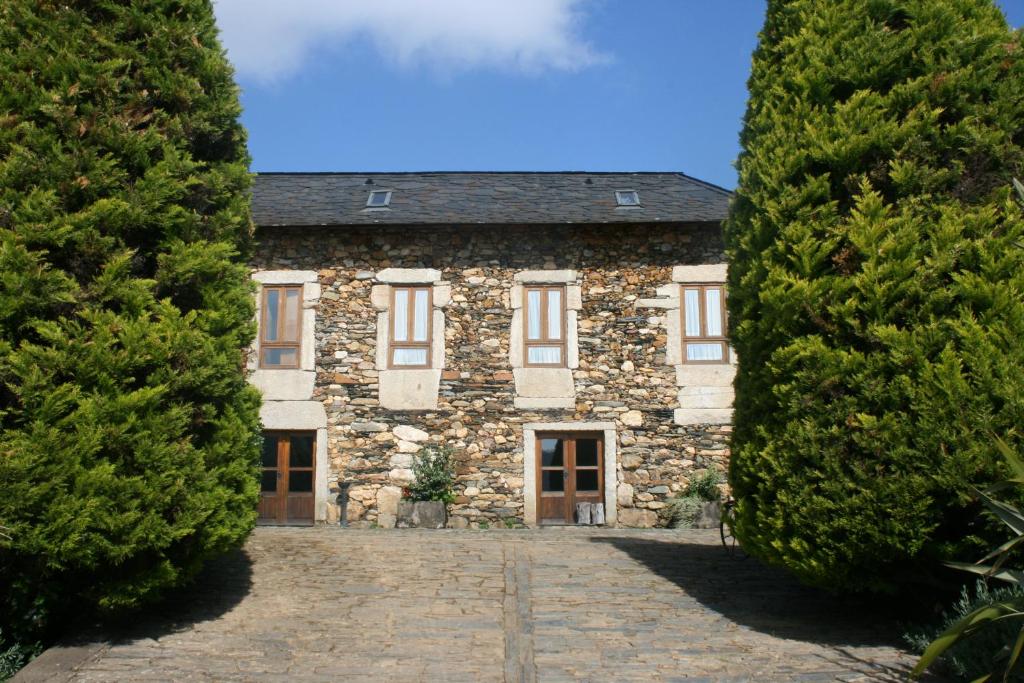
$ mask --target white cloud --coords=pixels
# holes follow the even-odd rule
[[[367,37],[387,59],[402,67],[427,66],[448,71],[491,68],[529,72],[551,69],[574,71],[609,60],[578,36],[584,0],[215,0],[215,10],[228,55],[241,75],[268,82],[284,78],[300,70],[320,50],[332,50],[357,37]]]

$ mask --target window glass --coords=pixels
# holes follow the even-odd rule
[[[290,467],[313,467],[313,451],[315,438],[311,435],[294,435],[290,437],[289,458],[289,463]]]
[[[722,317],[721,290],[716,288],[705,289],[707,322],[707,336],[722,336]]]
[[[561,330],[562,326],[561,321],[561,291],[556,289],[548,290],[548,339],[561,339]]]
[[[292,289],[286,290],[283,339],[285,341],[297,341],[299,337],[299,313],[301,309],[299,301],[300,289]]]
[[[528,339],[535,340],[541,338],[541,292],[538,290],[528,290]]]
[[[529,346],[527,350],[528,352],[528,362],[531,364],[560,364],[562,356],[561,351],[561,347],[553,346],[555,347]]]
[[[408,341],[408,315],[409,291],[404,289],[395,290],[394,303],[394,341]]]
[[[277,470],[268,470],[262,472],[261,481],[261,492],[265,492],[272,493],[277,491]]]
[[[267,341],[278,341],[278,327],[279,323],[278,316],[280,291],[276,289],[268,289],[264,291],[265,297],[264,305],[266,313],[265,320],[265,328],[263,331],[263,338]]]
[[[427,363],[427,350],[423,348],[400,348],[393,351],[393,365],[400,366],[425,366]]]
[[[313,486],[313,471],[290,471],[288,487],[289,492],[312,492]]]
[[[541,442],[542,467],[563,467],[563,441],[560,439],[542,439]]]
[[[723,359],[723,351],[721,343],[689,343],[686,345],[687,351],[687,360],[694,361],[714,361]]]
[[[297,350],[293,348],[262,348],[262,358],[264,366],[293,366],[297,365]]]
[[[277,460],[278,440],[276,436],[270,435],[264,435],[262,450],[262,457],[261,461],[263,467],[267,467],[276,468],[278,464]]]
[[[700,327],[700,298],[698,289],[685,289],[684,294],[685,322],[685,336],[696,337],[701,336]]]
[[[542,491],[555,492],[560,492],[564,490],[564,470],[555,470],[553,471],[542,471]]]
[[[429,298],[429,293],[425,290],[415,290],[415,297],[414,320],[413,341],[427,341],[428,332]]]
[[[598,442],[594,439],[576,439],[576,465],[580,467],[587,467],[591,466],[596,467],[598,464]]]
[[[635,191],[617,191],[616,194],[617,203],[621,206],[631,206],[638,205],[639,203],[638,193]]]
[[[577,491],[598,491],[598,471],[596,470],[576,470],[576,487]]]

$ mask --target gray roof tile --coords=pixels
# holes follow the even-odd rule
[[[680,173],[419,172],[409,173],[258,173],[253,190],[254,221],[261,226],[377,225],[400,224],[513,224],[693,222],[720,222],[726,218],[731,192]],[[367,210],[366,205],[370,190],[393,190],[389,209]],[[615,190],[637,190],[641,208],[617,208]]]

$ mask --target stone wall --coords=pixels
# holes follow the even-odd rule
[[[640,300],[659,297],[658,288],[672,283],[672,266],[725,262],[720,228],[707,225],[637,225],[629,226],[503,226],[376,228],[264,228],[259,231],[253,270],[316,270],[322,291],[316,310],[316,380],[313,398],[323,403],[327,416],[328,484],[333,495],[340,480],[352,482],[347,517],[353,525],[392,526],[402,486],[410,483],[412,455],[426,442],[452,446],[458,461],[458,486],[451,524],[457,527],[522,523],[524,507],[523,424],[534,422],[614,421],[618,440],[618,523],[625,526],[653,526],[665,523],[665,499],[685,488],[689,478],[707,468],[724,469],[728,456],[728,425],[678,425],[673,418],[679,402],[675,368],[665,360],[669,334],[664,311],[642,307]],[[445,314],[445,358],[436,410],[392,411],[379,407],[376,356],[378,313],[370,300],[376,273],[387,268],[433,268],[452,288]],[[508,360],[512,309],[509,295],[517,271],[570,269],[578,271],[583,296],[578,318],[579,367],[572,371],[576,392],[575,409],[515,409],[515,385]],[[338,512],[331,497],[327,522],[337,522]]]

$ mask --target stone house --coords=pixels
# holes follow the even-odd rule
[[[665,524],[666,499],[683,490],[694,473],[727,465],[735,356],[725,340],[724,288],[726,269],[721,224],[727,213],[730,192],[679,173],[264,173],[256,177],[253,200],[257,245],[251,265],[258,292],[258,339],[248,360],[252,381],[265,395],[261,415],[266,431],[261,519],[270,523],[337,523],[341,514],[352,525],[393,527],[402,487],[411,482],[412,457],[425,444],[449,445],[457,458],[457,495],[448,524],[455,527],[576,523],[577,502],[599,505],[607,525],[649,527]],[[337,493],[344,482],[348,504],[340,511]]]

